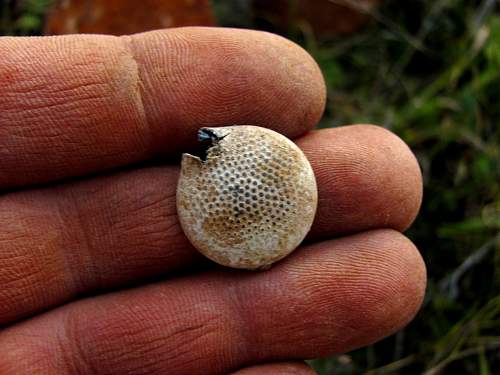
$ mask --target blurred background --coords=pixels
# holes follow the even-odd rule
[[[261,29],[278,33],[299,43],[313,55],[322,68],[328,87],[328,101],[325,115],[319,127],[331,127],[356,123],[375,123],[390,129],[406,141],[418,157],[424,177],[425,190],[422,212],[408,234],[422,252],[428,268],[429,283],[423,308],[413,322],[399,333],[369,347],[341,355],[311,362],[319,374],[500,374],[500,0],[430,0],[413,1],[381,0],[238,0],[230,1],[212,0],[61,0],[0,0],[0,35],[29,35],[83,33],[125,34],[160,28],[190,25],[215,25]]]

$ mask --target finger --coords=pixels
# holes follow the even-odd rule
[[[176,167],[144,169],[67,185],[60,188],[18,193],[0,199],[0,324],[10,322],[43,309],[61,304],[85,292],[111,288],[187,267],[201,257],[188,242],[178,223],[175,205],[175,195],[178,172]],[[408,226],[417,213],[421,197],[420,172],[412,154],[399,138],[380,128],[369,126],[353,126],[315,132],[301,138],[298,142],[310,159],[318,180],[319,204],[316,220],[313,225],[310,240],[374,228],[390,227],[400,230]]]
[[[421,205],[423,188],[421,173],[417,160],[406,144],[392,133],[383,128],[371,125],[356,125],[314,132],[297,140],[298,145],[304,150],[308,158],[313,161],[312,165],[318,182],[319,194],[318,211],[311,235],[316,236],[351,233],[372,228],[391,228],[401,231],[406,230],[414,220]]]
[[[281,362],[283,363],[278,363],[259,365],[254,366],[245,368],[235,372],[231,375],[314,375],[315,371],[311,367],[306,364],[302,362]]]
[[[312,358],[326,356],[367,345],[395,332],[412,319],[422,302],[425,286],[425,267],[415,246],[398,232],[391,230],[376,230],[307,246],[267,272],[253,273],[237,271],[212,272],[79,301],[3,331],[0,335],[0,368],[16,374],[30,373],[73,373],[76,368],[81,373],[118,374],[122,373],[217,374],[230,372],[246,364],[298,358]]]
[[[2,161],[0,172],[0,188],[43,182],[105,169],[145,159],[157,153],[177,153],[195,144],[195,131],[200,127],[248,123],[268,127],[292,137],[296,136],[313,127],[321,116],[325,101],[325,89],[320,70],[310,56],[298,46],[278,36],[262,32],[219,28],[182,28],[158,31],[123,37],[79,35],[41,38],[0,38],[0,157]]]

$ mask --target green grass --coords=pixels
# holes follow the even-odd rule
[[[436,374],[440,373],[486,375],[500,372],[500,45],[500,14],[498,1],[433,0],[411,1],[388,1],[372,15],[372,21],[358,33],[329,40],[318,40],[306,25],[293,28],[285,35],[301,43],[319,62],[327,82],[329,97],[325,116],[319,126],[330,127],[355,123],[376,123],[391,129],[407,142],[418,157],[423,172],[425,189],[422,212],[408,234],[421,250],[428,268],[429,284],[423,308],[413,322],[399,333],[376,344],[341,356],[312,361],[319,374]],[[40,33],[47,0],[21,2],[7,1],[0,9],[0,34],[27,35]],[[253,19],[248,9],[235,10],[235,2],[215,1],[221,24],[252,27],[264,24]]]

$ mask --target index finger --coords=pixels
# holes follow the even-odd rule
[[[199,127],[247,123],[271,128],[293,138],[313,127],[321,116],[325,101],[325,89],[320,70],[311,57],[297,45],[278,36],[257,31],[210,28],[181,28],[157,31],[123,37],[89,35],[37,38],[0,38],[0,189],[90,173],[143,160],[160,153],[176,153],[194,145],[196,131]]]

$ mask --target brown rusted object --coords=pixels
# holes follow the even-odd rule
[[[200,138],[213,143],[207,152],[206,160],[187,154],[183,155],[182,166],[177,191],[177,212],[184,232],[193,245],[203,254],[218,263],[235,268],[262,269],[283,258],[296,248],[308,233],[315,215],[317,203],[317,188],[313,171],[304,154],[296,145],[285,137],[273,131],[255,126],[234,126],[217,128],[204,128],[199,131]]]
[[[214,25],[214,19],[209,0],[90,0],[58,0],[55,4],[47,19],[46,28],[46,34],[51,35],[79,33],[93,33],[117,35],[131,34],[156,29],[183,26],[201,25],[208,26]]]
[[[255,0],[254,5],[255,10],[260,19],[264,19],[272,24],[280,30],[286,29],[290,27],[299,27],[303,26],[310,27],[317,36],[324,37],[351,33],[357,30],[366,23],[369,19],[368,13],[383,0],[277,0],[273,1],[261,0]]]

